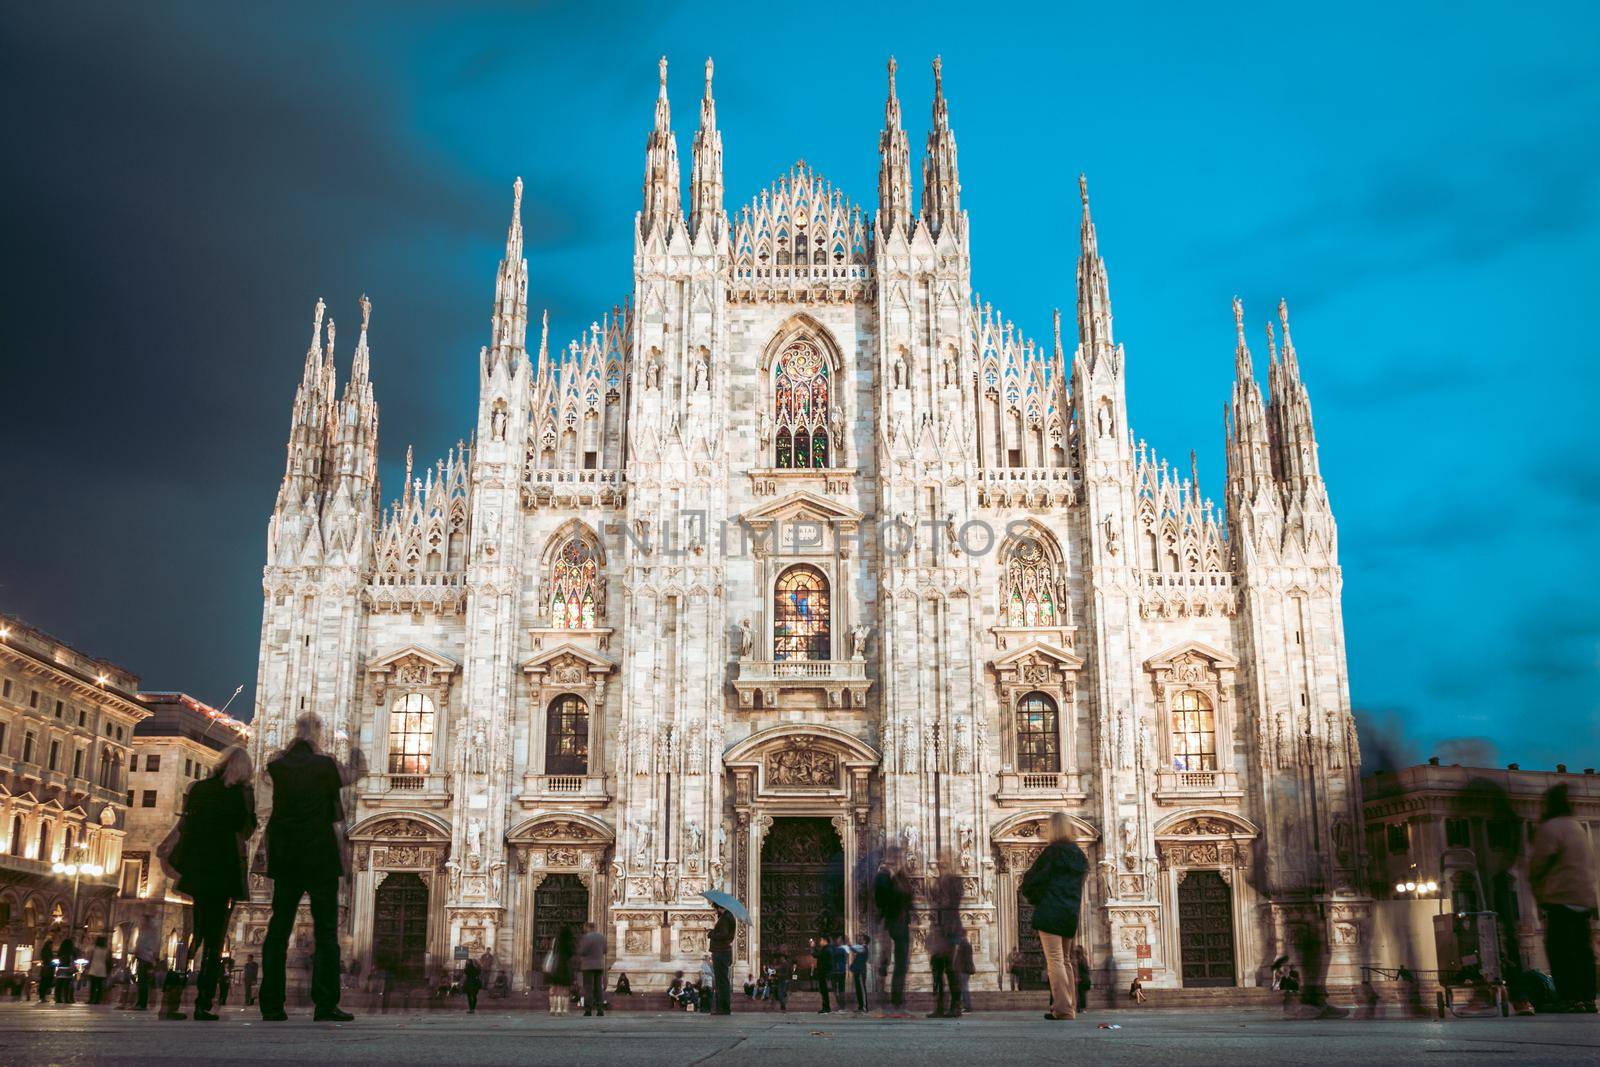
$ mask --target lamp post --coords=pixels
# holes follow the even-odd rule
[[[75,939],[78,931],[79,894],[81,876],[98,877],[104,874],[104,869],[101,865],[93,863],[55,862],[51,865],[54,873],[68,875],[73,879],[73,894],[69,927],[72,931]],[[74,847],[79,851],[87,851],[87,843],[79,843]]]

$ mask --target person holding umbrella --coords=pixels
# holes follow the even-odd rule
[[[707,890],[702,894],[713,906],[719,918],[709,934],[714,986],[714,995],[711,1015],[731,1015],[731,978],[732,948],[737,921],[748,921],[748,914],[740,902],[727,893],[717,890]]]

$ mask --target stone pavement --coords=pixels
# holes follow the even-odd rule
[[[1575,1016],[1471,1020],[1369,1020],[1289,1021],[1276,1012],[1257,1010],[1218,1012],[1171,1011],[1094,1013],[1069,1023],[1049,1023],[1035,1013],[993,1012],[951,1021],[751,1011],[722,1019],[682,1013],[614,1013],[602,1018],[552,1017],[542,1012],[499,1012],[475,1016],[439,1012],[362,1017],[349,1024],[315,1024],[302,1012],[286,1023],[264,1024],[253,1010],[230,1008],[221,1023],[159,1021],[152,1015],[82,1005],[46,1006],[0,1003],[0,1062],[10,1067],[64,1064],[166,1065],[199,1062],[242,1064],[440,1064],[487,1067],[503,1064],[638,1065],[713,1064],[971,1064],[999,1059],[1008,1064],[1092,1062],[1096,1067],[1169,1063],[1228,1065],[1475,1063],[1559,1064],[1600,1062],[1600,1016]],[[1121,1030],[1100,1029],[1101,1022],[1120,1024]]]

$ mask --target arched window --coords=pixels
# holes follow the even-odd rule
[[[1174,695],[1172,706],[1172,732],[1174,769],[1178,771],[1209,771],[1217,769],[1215,717],[1211,703],[1204,694],[1194,690],[1183,690]]]
[[[599,556],[593,543],[583,536],[573,536],[562,546],[552,566],[551,577],[550,624],[554,628],[577,629],[594,629],[599,617],[598,586]]]
[[[829,587],[826,577],[814,567],[801,565],[792,567],[782,573],[777,581],[774,609],[774,660],[827,660],[831,659]]]
[[[1023,538],[1011,551],[1007,561],[1004,579],[1002,609],[1004,624],[1013,627],[1055,626],[1059,622],[1055,596],[1056,575],[1040,541],[1029,535]]]
[[[389,756],[388,773],[404,775],[424,775],[430,772],[436,722],[433,701],[424,694],[410,693],[399,698],[391,708],[389,720]]]
[[[587,773],[589,754],[589,712],[585,702],[575,695],[563,695],[555,699],[548,708],[546,737],[545,770],[546,775],[582,775]]]
[[[801,337],[789,343],[773,364],[774,396],[775,464],[776,468],[820,468],[829,466],[828,430],[831,395],[831,369],[827,357],[815,342]]]
[[[1058,773],[1061,769],[1058,712],[1056,702],[1045,693],[1033,692],[1025,695],[1018,704],[1016,714],[1017,769],[1019,773]]]

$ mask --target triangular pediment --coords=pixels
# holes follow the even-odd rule
[[[1083,667],[1084,661],[1070,652],[1043,640],[1034,640],[1007,652],[991,661],[991,666],[998,670],[1025,662],[1037,656],[1052,660],[1065,670],[1078,670]]]
[[[570,642],[563,642],[537,654],[524,662],[521,668],[524,673],[545,671],[565,660],[575,661],[590,673],[599,674],[609,673],[616,668],[614,663],[592,651]]]
[[[862,512],[807,490],[796,490],[743,514],[740,520],[751,525],[765,524],[777,521],[858,522],[864,517]]]
[[[1177,661],[1187,655],[1197,655],[1210,661],[1214,668],[1223,669],[1236,669],[1239,665],[1236,659],[1206,644],[1196,641],[1188,641],[1167,649],[1146,661],[1146,667],[1151,670],[1169,669]]]
[[[449,657],[418,644],[409,644],[370,662],[366,668],[368,672],[386,672],[408,659],[419,660],[434,671],[448,673],[453,672],[460,668],[458,663]]]

